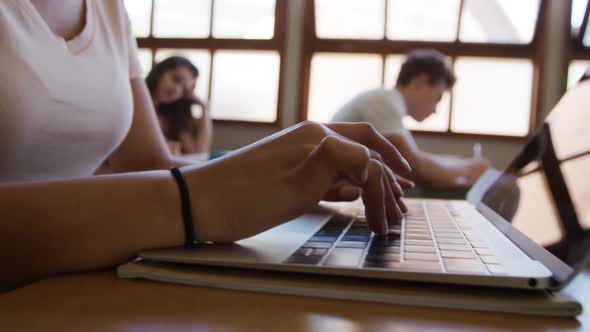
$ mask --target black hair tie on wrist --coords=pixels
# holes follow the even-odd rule
[[[190,248],[194,246],[195,242],[194,229],[192,217],[192,213],[189,193],[187,184],[181,172],[177,167],[170,168],[170,170],[179,188],[180,195],[181,201],[181,205],[184,228],[185,238],[185,248]]]

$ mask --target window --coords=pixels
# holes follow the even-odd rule
[[[328,121],[341,106],[361,92],[378,87],[389,89],[394,87],[399,69],[407,52],[421,48],[434,48],[449,56],[458,80],[452,92],[445,95],[439,104],[437,112],[419,124],[408,117],[403,123],[412,130],[450,134],[470,134],[509,137],[525,137],[535,125],[534,101],[538,63],[536,34],[539,17],[545,6],[541,0],[372,0],[368,1],[342,0],[316,0],[307,2],[305,17],[304,77],[302,84],[303,101],[301,119]]]
[[[585,72],[590,68],[590,60],[574,60],[570,62],[568,73],[568,78],[567,87],[570,88],[576,85]]]
[[[138,41],[140,62],[145,76],[153,64],[172,55],[182,55],[192,61],[200,71],[195,91],[198,96],[209,101],[212,116],[215,120],[263,123],[276,125],[280,122],[279,101],[279,85],[282,68],[282,63],[286,2],[271,0],[251,0],[247,1],[235,0],[125,0],[134,33]]]
[[[458,57],[455,63],[455,72],[459,78],[453,91],[453,100],[455,108],[451,118],[451,130],[456,132],[475,133],[482,133],[511,136],[524,136],[528,134],[529,128],[529,112],[514,112],[514,110],[529,110],[531,106],[532,80],[532,64],[530,60],[518,59],[483,58],[471,57]]]
[[[586,10],[587,0],[572,0],[571,26],[571,32],[572,36],[577,36],[580,32],[584,18],[584,15]]]
[[[384,21],[383,17],[384,3],[382,0],[365,0],[361,1],[355,0],[316,0],[316,11],[318,15],[316,22],[317,35],[321,38],[340,38],[379,39],[383,38],[384,28]]]
[[[539,0],[521,0],[517,1],[511,0],[464,0],[464,7],[462,13],[462,22],[460,30],[459,39],[464,42],[499,43],[525,44],[531,42],[534,34],[540,2]]]
[[[575,85],[590,67],[590,31],[588,31],[588,26],[590,15],[590,5],[588,0],[572,0],[571,17],[571,49],[570,53],[572,57],[569,64],[567,82],[567,87],[569,88]]]
[[[360,54],[316,53],[312,59],[309,116],[310,120],[322,122],[329,122],[334,110],[341,106],[352,96],[357,94],[368,88],[375,88],[381,86],[381,77],[383,63],[380,55]]]

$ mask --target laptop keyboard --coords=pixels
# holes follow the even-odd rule
[[[499,274],[505,274],[503,267],[485,241],[478,236],[473,230],[451,206],[441,202],[408,203],[408,212],[400,225],[391,225],[387,235],[377,236],[369,230],[362,215],[355,218],[336,214],[302,246],[283,263],[350,268],[369,268],[444,273]]]

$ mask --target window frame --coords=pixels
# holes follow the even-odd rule
[[[589,23],[590,9],[590,1],[587,1],[586,6],[584,13],[584,17],[579,31],[574,35],[571,30],[571,22],[573,11],[572,0],[568,1],[569,5],[569,16],[568,25],[569,45],[568,56],[566,57],[567,61],[567,67],[569,73],[569,67],[573,61],[577,60],[590,61],[590,46],[585,46],[583,42],[585,36],[587,32],[587,28]],[[564,83],[567,87],[567,81],[568,77],[566,77],[566,82]]]
[[[587,1],[583,19],[579,30],[575,36],[570,33],[571,41],[575,44],[577,44],[580,50],[590,50],[590,46],[584,46],[583,41],[586,31],[588,24],[589,19],[588,17],[590,13],[590,1]],[[570,25],[568,31],[571,31],[571,19],[573,12],[573,7],[571,3],[574,0],[570,0]]]
[[[241,120],[213,119],[214,123],[233,124],[277,128],[281,127],[283,116],[282,112],[283,90],[286,67],[285,62],[286,48],[287,4],[287,0],[275,0],[275,13],[273,37],[269,39],[254,39],[220,38],[213,37],[214,12],[216,0],[211,0],[210,13],[211,17],[209,29],[209,36],[205,38],[184,38],[158,37],[154,36],[155,0],[150,0],[151,4],[149,36],[136,38],[139,49],[147,49],[151,51],[151,60],[154,65],[156,53],[159,49],[197,50],[208,50],[210,55],[208,90],[207,100],[211,100],[213,77],[214,57],[215,51],[274,51],[278,52],[280,64],[277,95],[276,118],[274,122],[268,122]]]
[[[544,31],[546,25],[548,4],[546,0],[540,0],[539,10],[532,39],[528,44],[512,44],[460,42],[459,37],[465,0],[460,0],[458,24],[454,42],[443,42],[391,40],[387,39],[387,30],[388,26],[387,13],[389,2],[385,0],[385,11],[384,38],[376,40],[340,39],[319,39],[315,30],[315,0],[304,0],[304,31],[302,53],[302,75],[299,89],[300,97],[298,120],[303,122],[307,118],[311,80],[311,62],[314,54],[324,52],[348,54],[376,54],[382,56],[384,68],[387,55],[405,54],[412,50],[419,48],[434,48],[449,56],[453,67],[457,57],[467,56],[476,57],[516,58],[530,60],[533,66],[531,110],[530,108],[528,134],[524,136],[517,136],[452,132],[451,125],[453,110],[453,99],[451,95],[448,127],[446,131],[411,130],[414,134],[438,136],[471,138],[482,137],[521,142],[525,141],[536,127],[540,114],[539,108],[542,90],[545,83],[540,73],[542,65],[545,61],[544,42],[540,37]],[[382,84],[385,78],[385,69],[382,74]]]

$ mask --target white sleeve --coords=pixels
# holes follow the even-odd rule
[[[125,7],[123,6],[124,19],[125,25],[125,32],[127,43],[128,50],[129,74],[130,79],[142,78],[142,70],[138,54],[138,47],[137,42],[133,34],[130,20]]]
[[[403,125],[402,118],[400,111],[388,96],[382,95],[383,96],[376,97],[367,107],[363,108],[364,118],[375,127],[377,131],[383,135],[392,134],[400,134],[406,131]]]

